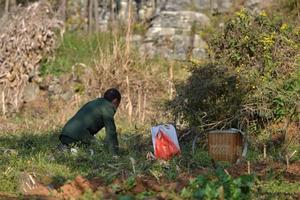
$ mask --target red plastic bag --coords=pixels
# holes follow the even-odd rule
[[[158,158],[167,160],[171,158],[171,157],[180,153],[180,149],[176,146],[168,135],[161,130],[160,129],[155,138],[155,156],[158,160]]]

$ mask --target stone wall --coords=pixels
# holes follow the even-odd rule
[[[137,35],[133,35],[132,38],[133,43],[140,51],[144,55],[152,57],[158,55],[167,58],[183,60],[191,57],[201,59],[206,58],[206,45],[200,35],[195,33],[194,27],[199,30],[210,24],[210,19],[203,13],[211,13],[213,14],[231,12],[233,8],[237,8],[242,5],[255,12],[259,11],[261,7],[273,0],[112,0],[99,0],[99,19],[100,31],[107,31],[112,20],[126,24],[128,16],[129,2],[131,2],[132,14],[134,20],[149,27],[144,34]],[[72,1],[73,5],[77,4],[84,10],[83,1]],[[77,29],[79,24],[75,24],[72,29]],[[87,19],[80,19],[83,22]]]
[[[204,27],[208,25],[210,20],[207,16],[201,13],[192,11],[162,11],[151,23],[151,27],[149,28],[145,36],[142,44],[140,48],[140,52],[147,55],[152,56],[158,55],[162,56],[166,58],[184,60],[190,55],[194,57],[203,58],[205,57],[205,42],[201,39],[199,35],[193,33],[193,26]]]
[[[144,37],[140,49],[139,47],[141,53],[152,57],[156,55],[172,59],[185,60],[188,58],[202,59],[206,57],[206,44],[200,36],[201,35],[195,33],[195,29],[202,29],[210,24],[210,19],[201,11],[212,10],[222,12],[228,11],[232,5],[232,0],[180,0],[182,1],[174,0],[167,0],[161,1],[156,6],[156,11],[154,18],[150,23],[150,27],[147,31]]]
[[[149,28],[144,35],[133,35],[134,44],[136,44],[142,54],[150,57],[157,56],[173,59],[183,60],[190,58],[202,59],[206,57],[206,44],[200,36],[201,35],[195,33],[195,28],[199,30],[210,24],[210,19],[203,13],[217,13],[230,12],[237,3],[242,1],[232,0],[155,0],[144,0],[139,1],[134,1],[132,6],[135,18],[135,19],[143,21],[149,20],[150,24]],[[243,5],[256,12],[264,5],[272,0],[244,0]],[[122,0],[118,18],[123,19],[127,19],[128,1],[126,0]],[[135,3],[140,1],[140,4]]]

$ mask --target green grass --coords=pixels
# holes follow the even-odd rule
[[[18,190],[19,176],[21,172],[25,172],[34,173],[39,177],[48,176],[56,176],[71,177],[72,175],[71,171],[68,166],[59,162],[53,161],[53,150],[57,142],[56,138],[57,134],[49,133],[36,133],[32,134],[28,133],[20,133],[22,134],[1,135],[1,140],[0,144],[1,148],[6,149],[12,150],[12,152],[2,153],[1,156],[1,164],[0,166],[1,170],[8,173],[1,173],[0,176],[1,187],[1,191],[16,193]]]
[[[263,192],[274,193],[289,193],[287,194],[299,193],[300,191],[300,184],[299,182],[291,183],[287,182],[289,181],[274,180],[269,182],[263,183],[262,182],[263,188]]]
[[[146,161],[146,153],[153,150],[150,134],[150,124],[137,125],[137,127],[129,126],[127,121],[123,119],[118,124],[120,134],[121,154],[120,158],[113,158],[104,148],[101,144],[105,133],[102,130],[97,137],[101,145],[92,145],[96,155],[90,157],[88,149],[81,148],[77,155],[58,153],[55,148],[59,143],[58,139],[59,131],[56,124],[54,129],[39,131],[32,130],[28,131],[0,133],[0,193],[3,192],[17,195],[21,192],[19,188],[20,182],[20,175],[24,172],[35,174],[40,181],[45,184],[51,184],[57,187],[73,180],[78,174],[88,178],[101,177],[105,180],[107,187],[114,191],[123,188],[123,193],[120,194],[120,199],[131,199],[132,197],[126,192],[135,185],[135,176],[142,175],[152,176],[159,181],[166,179],[171,182],[176,180],[181,173],[191,173],[195,170],[206,167],[212,170],[211,160],[206,148],[197,148],[195,154],[192,154],[192,140],[181,144],[182,156],[176,157],[165,164],[155,161]],[[101,55],[108,55],[112,50],[114,39],[112,35],[108,33],[102,33],[89,35],[80,33],[67,32],[60,46],[55,52],[54,58],[50,60],[44,60],[41,66],[41,75],[59,75],[71,72],[72,66],[78,63],[82,63],[91,68]],[[149,76],[154,79],[154,84],[158,84],[158,79],[168,80],[169,66],[174,65],[174,79],[186,80],[187,71],[182,63],[166,61],[158,57],[142,62],[140,57],[133,51],[130,58],[133,69]],[[278,182],[272,177],[266,181],[257,183],[257,187],[260,188],[259,194],[263,193],[268,198],[275,194],[283,195],[287,192],[295,193],[299,187],[299,183]],[[252,163],[262,159],[262,153],[256,148],[250,146],[247,158]],[[125,171],[128,177],[125,184],[120,186],[111,182]],[[137,199],[143,199],[157,196],[154,191],[146,191],[134,197]],[[82,199],[91,199],[96,196],[89,191],[82,196]],[[24,123],[24,118],[20,117],[15,117],[15,121],[18,125]],[[276,149],[267,156],[275,157],[280,149]],[[299,149],[299,146],[289,148],[289,152]],[[135,173],[130,159],[135,159]],[[293,157],[293,161],[299,159],[299,153]],[[228,166],[228,164],[218,163],[218,166],[224,167]],[[33,123],[39,123],[32,119],[28,119]],[[103,50],[108,54],[100,54]],[[192,174],[194,177],[198,174]],[[101,193],[97,196],[101,197]]]
[[[177,179],[178,171],[178,167],[183,168],[185,164],[178,163],[187,158],[176,158],[170,162],[168,166],[165,167],[156,162],[152,162],[146,161],[146,153],[153,150],[149,130],[144,130],[132,129],[131,132],[125,129],[120,136],[120,142],[122,146],[121,153],[121,157],[117,159],[113,158],[104,148],[102,144],[103,133],[101,132],[98,137],[100,144],[90,147],[95,150],[95,155],[91,157],[87,149],[80,148],[77,155],[58,153],[55,148],[59,143],[58,137],[59,131],[40,132],[32,133],[28,132],[22,133],[6,133],[0,135],[0,145],[1,149],[0,160],[0,175],[0,192],[6,192],[14,194],[18,194],[20,191],[18,187],[20,181],[19,179],[22,172],[34,173],[40,180],[44,180],[46,176],[51,179],[51,184],[56,185],[61,185],[69,180],[73,180],[77,174],[90,178],[95,177],[103,177],[109,185],[118,175],[119,177],[121,170],[127,171],[131,177],[140,174],[150,174],[154,173],[164,175],[171,180]],[[136,161],[135,174],[134,173],[130,158],[132,158]]]
[[[44,60],[41,64],[40,72],[43,75],[51,74],[56,75],[60,75],[67,72],[71,72],[72,66],[78,63],[82,63],[88,66],[92,65],[96,62],[96,58],[98,58],[99,52],[105,50],[111,51],[114,38],[113,38],[112,34],[108,33],[102,33],[104,32],[99,33],[89,34],[81,32],[66,32],[61,43],[54,53],[54,57],[52,59]]]
[[[0,192],[18,193],[19,176],[21,172],[33,173],[42,180],[46,176],[50,177],[54,182],[58,182],[61,184],[67,180],[71,180],[78,174],[88,177],[94,177],[98,176],[106,178],[108,183],[118,175],[119,171],[116,172],[115,168],[128,170],[130,173],[132,169],[131,163],[129,158],[132,157],[141,164],[136,167],[137,172],[143,172],[145,157],[140,155],[149,149],[140,149],[144,147],[139,146],[134,137],[130,139],[126,133],[122,134],[120,141],[124,146],[121,152],[122,157],[119,159],[115,159],[108,153],[104,149],[102,145],[96,145],[92,146],[96,153],[93,157],[89,156],[89,150],[80,148],[78,155],[64,154],[56,152],[56,147],[59,143],[58,138],[58,131],[53,132],[39,133],[13,133],[2,135],[0,135],[0,145],[1,149],[0,162],[0,168],[2,173],[0,173]],[[99,138],[101,144],[102,141],[101,134]]]
[[[298,199],[297,194],[299,194],[300,192],[300,183],[298,182],[291,183],[291,182],[279,180],[272,180],[268,181],[258,182],[256,186],[259,192],[255,195],[256,200],[257,199],[278,200],[287,200]]]
[[[119,51],[124,51],[125,47],[124,48],[125,41],[124,37],[119,36],[115,36],[111,33],[107,32],[108,33],[103,32],[90,34],[83,32],[73,32],[67,31],[64,35],[58,46],[60,46],[55,51],[52,58],[44,59],[42,63],[41,62],[40,72],[42,76],[51,75],[58,76],[72,71],[72,66],[79,64],[83,64],[88,67],[92,67],[96,64],[100,64],[101,56],[111,56],[114,48],[118,48]],[[178,62],[166,60],[160,57],[150,58],[143,62],[145,57],[141,57],[137,51],[132,45],[130,57],[131,62],[130,66],[144,74],[148,72],[151,74],[163,74],[163,78],[168,79],[169,67],[172,64],[174,68],[174,79],[185,79],[187,72],[184,66],[186,64]]]
[[[164,164],[156,161],[146,161],[146,153],[153,150],[149,129],[144,127],[140,127],[136,128],[125,125],[119,138],[121,146],[121,153],[119,158],[113,158],[104,148],[102,144],[104,134],[103,130],[96,136],[100,143],[90,146],[95,152],[95,156],[89,156],[89,149],[79,148],[78,155],[73,155],[69,153],[65,154],[57,151],[59,130],[51,130],[44,132],[26,132],[4,133],[0,134],[0,186],[0,193],[3,192],[15,195],[20,195],[20,177],[23,172],[34,174],[40,182],[58,187],[73,180],[78,174],[88,178],[102,177],[106,184],[111,190],[122,191],[118,197],[125,199],[131,195],[129,191],[135,186],[135,177],[142,175],[150,176],[159,181],[164,179],[172,182],[177,180],[178,176],[182,173],[192,173],[192,171],[206,167],[213,171],[210,160],[210,157],[205,149],[197,149],[196,153],[192,155],[191,148],[191,143],[181,143],[181,148],[182,152],[181,156],[175,158]],[[299,183],[295,182],[290,182],[270,176],[268,179],[256,182],[255,188],[267,199],[273,196],[287,194],[292,198],[299,190]],[[115,184],[111,182],[121,175],[124,171],[127,175],[127,181],[121,185]],[[157,196],[154,191],[149,190],[134,197],[138,199]],[[82,196],[82,199],[96,199],[101,197],[101,193],[93,194],[90,190]],[[135,173],[134,173],[132,164],[130,158],[135,159]],[[219,167],[224,167],[221,163],[217,163]],[[197,176],[196,173],[191,175]],[[190,190],[187,188],[185,192]]]

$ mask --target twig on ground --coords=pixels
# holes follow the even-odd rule
[[[146,156],[147,160],[155,160],[155,157],[152,152],[147,152],[147,155]]]
[[[185,136],[186,136],[193,132],[192,128],[191,130],[190,130],[182,135],[179,139],[180,142]]]
[[[149,172],[155,177],[157,181],[159,181],[159,177],[158,176],[155,172],[150,169]]]
[[[114,166],[114,165],[108,163],[107,166],[113,169],[118,170],[119,170],[119,167],[118,169],[119,165]]]
[[[131,165],[132,163],[133,173],[136,174],[136,170],[135,166],[136,162],[134,158],[130,157]]]
[[[249,176],[251,174],[251,170],[250,161],[247,161],[247,169]]]
[[[294,156],[297,151],[296,149],[291,155],[286,155],[285,157],[287,168],[288,169],[289,169],[290,159]]]
[[[297,151],[296,149],[289,157],[290,160],[293,156],[294,156]]]
[[[224,168],[224,172],[229,176],[230,176],[229,172],[225,169]]]
[[[11,172],[13,168],[9,166],[5,172],[2,174],[7,175]]]

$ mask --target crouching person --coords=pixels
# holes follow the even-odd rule
[[[105,142],[111,154],[117,155],[119,150],[118,138],[115,125],[114,116],[119,105],[121,100],[121,94],[116,88],[112,88],[107,90],[104,94],[103,98],[97,98],[89,102],[82,106],[76,114],[65,124],[59,137],[61,144],[59,145],[59,149],[69,148],[72,145],[77,144],[90,145],[93,139],[94,139],[94,135],[104,127],[106,132]]]

